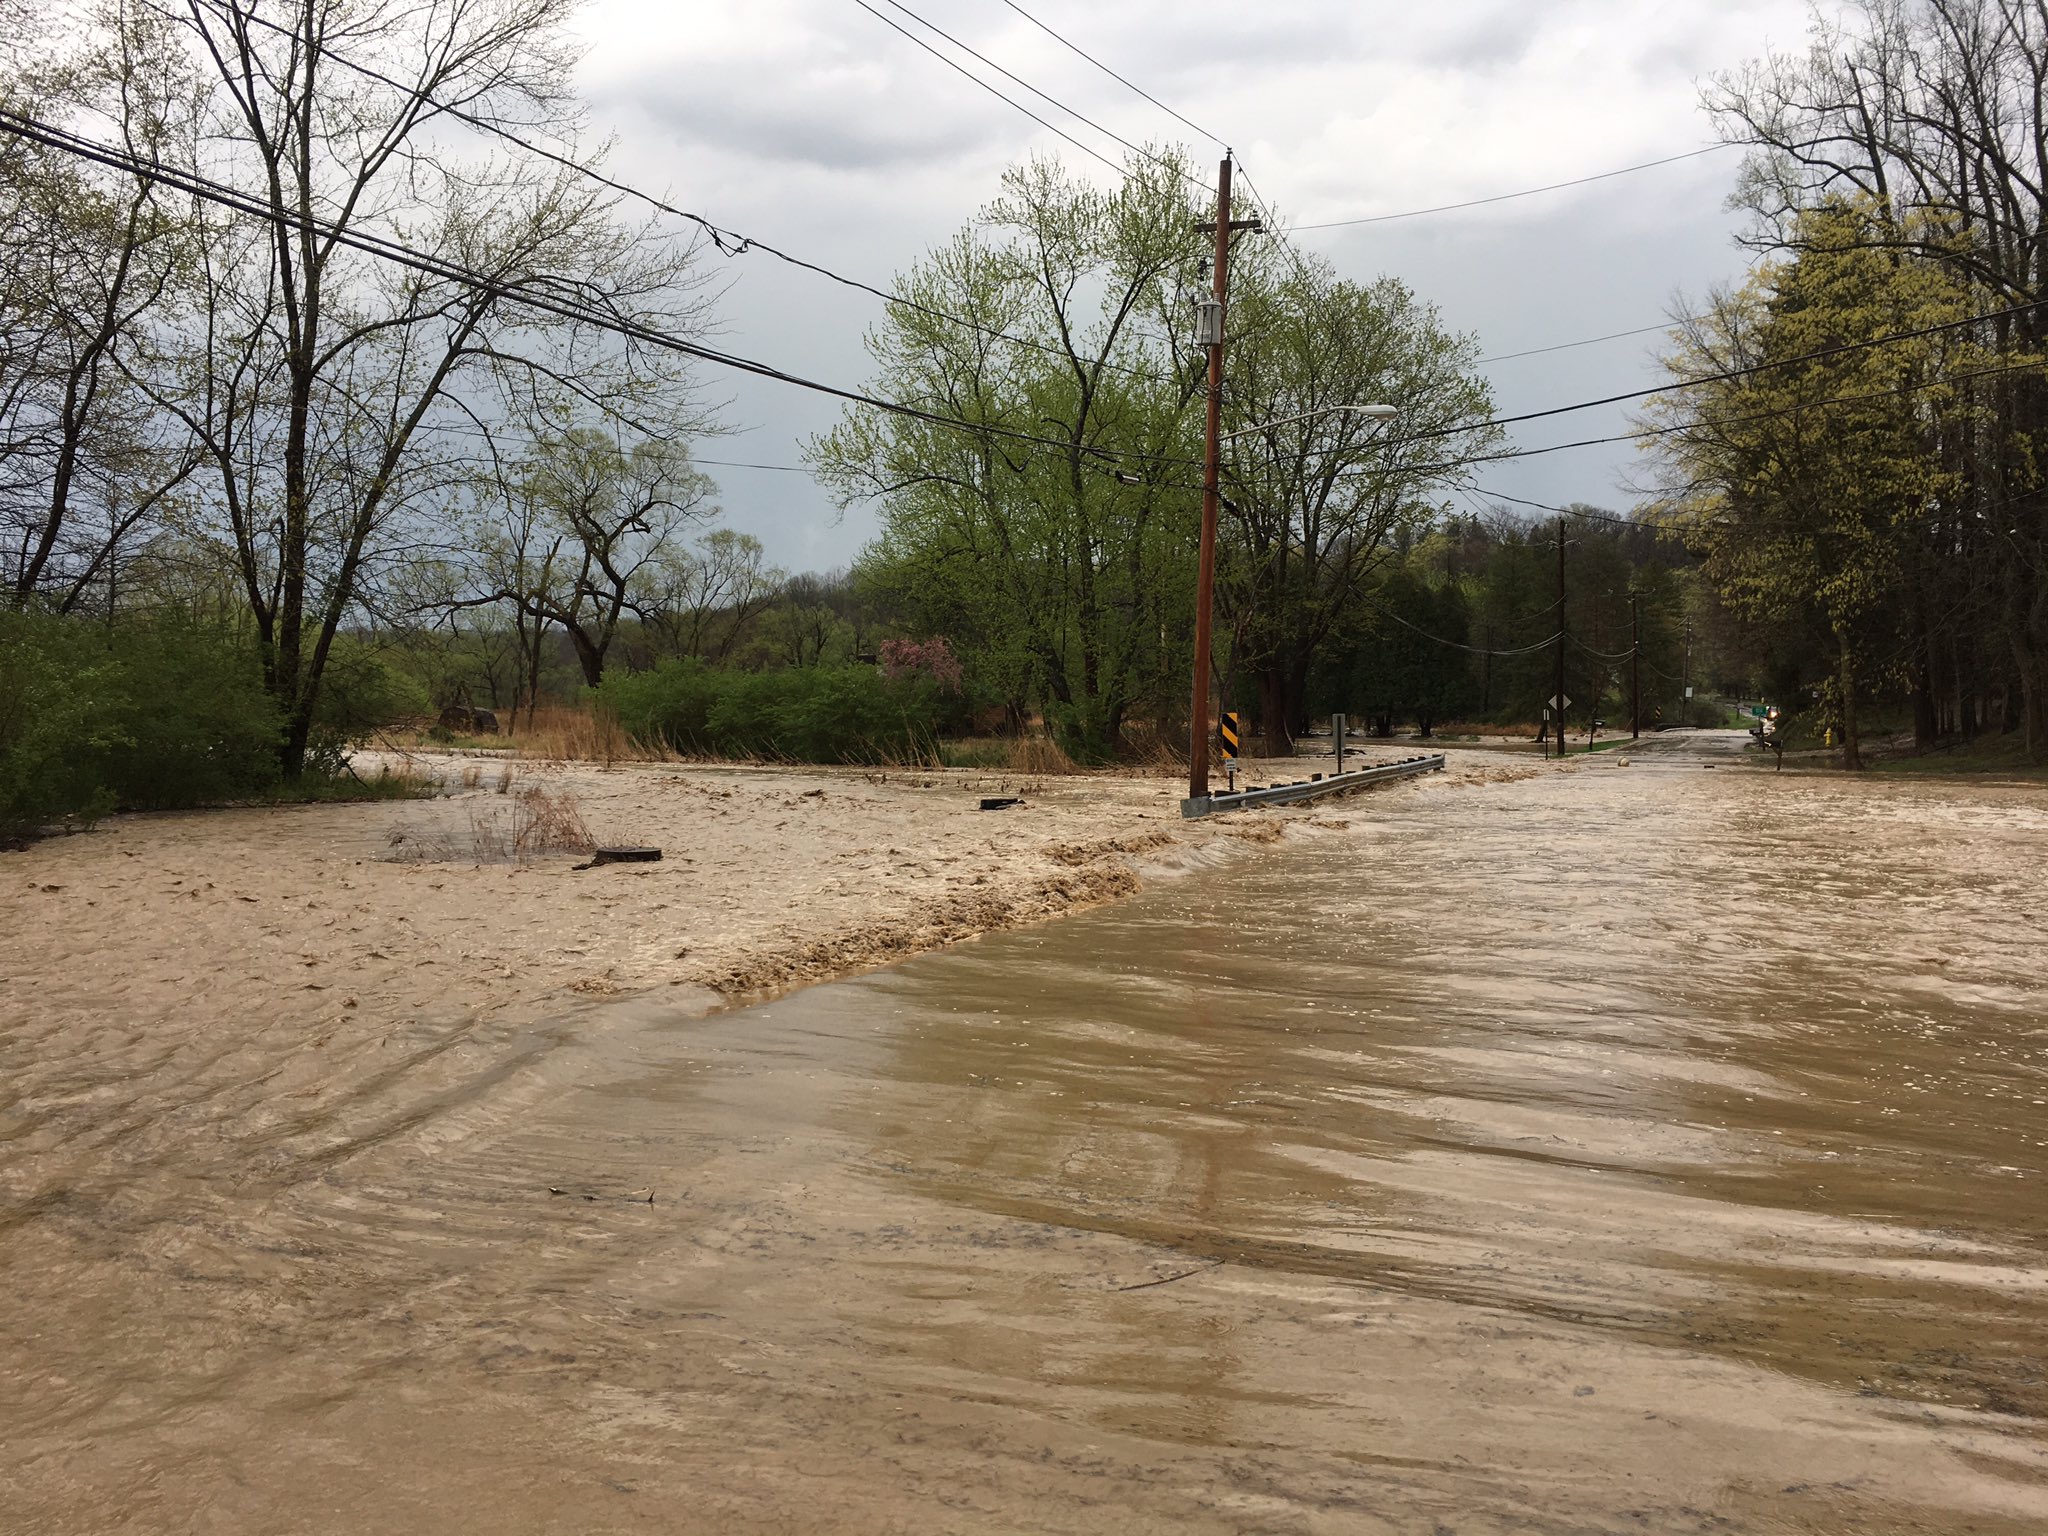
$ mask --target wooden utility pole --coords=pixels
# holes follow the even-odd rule
[[[1198,232],[1214,232],[1212,300],[1204,316],[1204,333],[1208,348],[1208,380],[1205,457],[1195,621],[1195,649],[1193,673],[1189,796],[1195,800],[1209,795],[1209,679],[1212,639],[1213,597],[1219,500],[1224,340],[1228,286],[1229,240],[1234,229],[1261,229],[1259,220],[1230,220],[1232,160],[1228,150],[1220,164],[1215,221],[1196,225]]]
[[[1639,603],[1638,594],[1631,593],[1629,599],[1631,607],[1631,740],[1640,739],[1640,656]]]
[[[1565,579],[1566,539],[1565,519],[1560,515],[1557,524],[1557,630],[1554,673],[1553,720],[1558,758],[1565,756],[1565,707],[1566,583]]]

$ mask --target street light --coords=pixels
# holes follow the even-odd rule
[[[1212,635],[1214,569],[1218,511],[1221,446],[1224,442],[1322,415],[1342,413],[1359,414],[1380,422],[1392,419],[1400,413],[1396,406],[1380,403],[1330,405],[1225,434],[1219,431],[1221,341],[1212,346],[1212,366],[1199,557],[1191,732],[1189,802],[1204,800],[1208,795],[1208,676]]]

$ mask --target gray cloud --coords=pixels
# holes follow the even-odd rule
[[[1221,0],[1128,0],[1113,7],[1073,0],[1022,0],[1028,8],[1201,124],[1232,139],[1262,192],[1302,222],[1431,206],[1604,171],[1710,142],[1694,81],[1804,33],[1805,0],[1721,0],[1711,8],[1612,0],[1388,5],[1282,0],[1255,10]],[[614,169],[728,225],[884,285],[997,193],[1001,170],[1033,149],[1061,151],[1085,175],[1109,174],[842,0],[756,0],[744,7],[666,9],[638,0],[597,0],[585,85],[620,142]],[[1300,236],[1352,278],[1398,275],[1496,354],[1658,323],[1677,292],[1697,293],[1744,270],[1722,202],[1736,166],[1732,153],[1483,209]],[[876,303],[753,254],[731,261],[722,347],[839,384],[863,384],[869,366],[860,342]],[[909,0],[913,7],[1050,92],[1132,139],[1193,140],[1189,132],[990,0]],[[762,535],[779,563],[797,568],[844,564],[873,531],[865,509],[842,516],[800,475],[717,470],[731,522]],[[1489,366],[1502,410],[1517,411],[1657,384],[1650,336]],[[835,403],[762,380],[707,377],[745,434],[705,447],[706,456],[796,464],[802,439],[836,419]],[[1638,456],[1624,445],[1511,462],[1488,471],[1481,484],[1538,501],[1628,504],[1618,485]],[[1625,414],[1610,409],[1528,427],[1517,438],[1526,447],[1625,430]],[[1036,102],[1036,108],[1116,157],[1120,149]]]
[[[733,79],[679,86],[653,72],[608,86],[596,104],[601,112],[636,111],[679,145],[734,158],[809,165],[829,171],[882,170],[972,156],[1005,140],[1005,129],[983,112],[904,111],[883,82],[817,74],[767,90]]]

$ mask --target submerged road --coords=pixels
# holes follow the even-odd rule
[[[706,1020],[616,1003],[427,1050],[398,1030],[352,1100],[296,1112],[278,1063],[241,1049],[235,1020],[203,1018],[153,1060],[37,1038],[24,1008],[1,1034],[0,1204],[0,1529],[97,1532],[2036,1532],[2048,1524],[2048,809],[2038,788],[1757,774],[1733,764],[1742,739],[1670,736],[1618,767],[1608,753],[1510,784],[1409,784],[1334,807],[1315,833],[1149,889],[1132,901]]]

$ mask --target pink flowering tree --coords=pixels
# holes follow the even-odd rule
[[[942,635],[923,642],[900,638],[884,640],[878,648],[878,659],[885,676],[892,678],[927,678],[946,692],[959,693],[963,685],[963,668]]]

